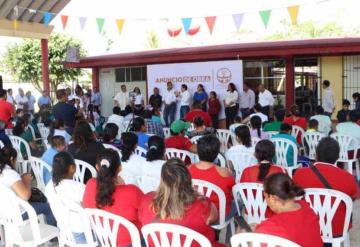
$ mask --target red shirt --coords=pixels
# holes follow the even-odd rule
[[[323,244],[321,236],[318,216],[314,212],[310,207],[305,201],[298,201],[301,207],[302,208],[295,211],[279,213],[274,215],[270,218],[257,225],[255,231],[257,233],[261,233],[273,235],[281,237],[289,240],[294,242],[303,247],[322,247]]]
[[[354,198],[357,193],[357,186],[356,182],[354,178],[350,173],[335,166],[328,164],[320,163],[316,163],[316,167],[331,186],[334,189],[342,192]],[[304,188],[326,188],[323,184],[313,171],[309,168],[301,168],[297,169],[293,178],[294,182],[298,185]],[[341,203],[333,219],[332,226],[334,236],[338,236],[342,235],[345,215],[346,211],[345,204]]]
[[[204,112],[201,110],[192,110],[192,111],[186,114],[184,118],[185,120],[189,122],[193,122],[194,118],[200,116],[204,121],[205,126],[210,127],[212,123],[211,117],[210,116],[208,112]]]
[[[284,118],[283,123],[287,123],[293,125],[298,126],[305,130],[306,130],[307,126],[307,121],[304,117],[300,117],[297,119],[296,120],[293,116],[289,116]],[[301,134],[299,133],[297,137],[297,142],[300,144],[302,144],[301,138],[302,138]]]
[[[190,151],[192,144],[190,140],[190,139],[181,135],[175,135],[177,136],[172,136],[165,139],[165,147],[168,148],[174,148],[182,150]]]
[[[132,222],[140,231],[141,227],[140,222],[138,218],[138,212],[139,208],[143,195],[142,191],[134,185],[118,185],[115,190],[112,196],[113,200],[113,205],[109,206],[106,206],[102,209],[106,211],[123,217]],[[92,178],[87,182],[83,199],[83,208],[96,208],[96,185],[97,183],[95,178]],[[121,225],[118,232],[117,241],[117,246],[127,246],[131,243],[131,239],[129,234],[127,230]]]
[[[208,113],[211,115],[215,115],[219,114],[221,107],[220,101],[217,98],[213,99],[210,98],[208,101],[209,108],[208,109]]]
[[[4,121],[6,124],[6,128],[13,128],[12,121],[11,123],[11,118],[14,113],[14,109],[13,105],[6,101],[2,99],[0,99],[0,120]]]
[[[211,203],[209,199],[202,197],[196,200],[187,208],[183,217],[177,220],[173,219],[160,219],[155,213],[152,207],[151,208],[151,203],[155,195],[155,192],[150,192],[144,196],[139,210],[139,218],[142,225],[145,225],[151,223],[167,223],[179,225],[186,227],[198,232],[208,238],[212,245],[213,246],[224,246],[216,242],[215,237],[215,233],[211,226],[207,225],[207,219],[209,218],[211,210]],[[197,244],[192,243],[191,247],[196,247],[201,246]],[[149,246],[154,246],[153,241],[149,241]],[[184,243],[184,239],[180,242]]]
[[[226,215],[228,215],[231,209],[231,205],[233,198],[232,192],[232,188],[235,184],[235,179],[231,176],[227,177],[223,177],[223,176],[219,174],[215,165],[207,169],[200,169],[195,165],[197,164],[192,164],[188,169],[191,175],[192,179],[197,179],[206,181],[211,183],[214,184],[219,187],[224,191],[226,200]],[[210,200],[214,203],[218,210],[219,210],[219,199],[215,193],[211,193]]]

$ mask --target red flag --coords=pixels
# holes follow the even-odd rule
[[[64,31],[65,29],[67,24],[68,18],[68,16],[66,15],[61,15],[61,20],[63,28]]]
[[[212,34],[215,23],[217,17],[215,16],[208,16],[210,17],[205,17],[206,22],[210,32],[210,34]]]

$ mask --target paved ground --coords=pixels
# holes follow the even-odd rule
[[[350,232],[350,235],[351,247],[359,247],[360,245],[360,199],[357,199],[354,204],[353,215],[353,227]]]

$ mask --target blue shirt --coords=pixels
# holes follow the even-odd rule
[[[283,138],[289,140],[295,144],[297,147],[297,143],[296,138],[289,134],[285,133],[280,133],[275,135],[270,139],[277,138]],[[294,152],[293,148],[290,147],[286,155],[287,163],[289,167],[294,166],[293,162],[294,156]],[[275,165],[276,163],[276,158],[274,161]]]
[[[0,140],[4,145],[6,147],[12,147],[12,144],[8,136],[6,135],[5,130],[0,130]]]
[[[195,92],[193,96],[193,100],[195,101],[199,101],[200,102],[204,100],[207,100],[208,98],[208,96],[206,92],[200,92],[202,93]]]
[[[41,96],[38,100],[38,106],[40,107],[44,105],[50,105],[51,103],[50,97],[47,96],[43,97],[45,96]]]
[[[62,102],[58,102],[53,108],[53,112],[52,112],[56,120],[61,119],[63,120],[66,127],[73,127],[75,126],[75,122],[77,111],[77,110],[73,105],[66,103]]]
[[[139,146],[147,150],[148,150],[148,140],[150,137],[150,136],[142,132],[137,132],[138,140],[138,146]]]
[[[41,159],[47,163],[48,165],[52,166],[53,164],[53,160],[54,156],[59,152],[57,150],[51,147],[52,148],[47,149],[43,155],[42,155]],[[51,178],[52,177],[50,173],[49,173],[45,168],[43,172],[43,175],[44,179],[46,185]]]

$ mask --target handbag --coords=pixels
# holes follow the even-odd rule
[[[312,170],[320,180],[325,187],[325,188],[329,189],[333,189],[331,185],[328,182],[322,175],[318,169],[312,164],[310,164],[310,167]]]
[[[47,199],[43,192],[37,188],[33,187],[32,189],[31,187],[31,196],[29,200],[27,201],[31,202],[35,202],[46,203],[47,201]]]

